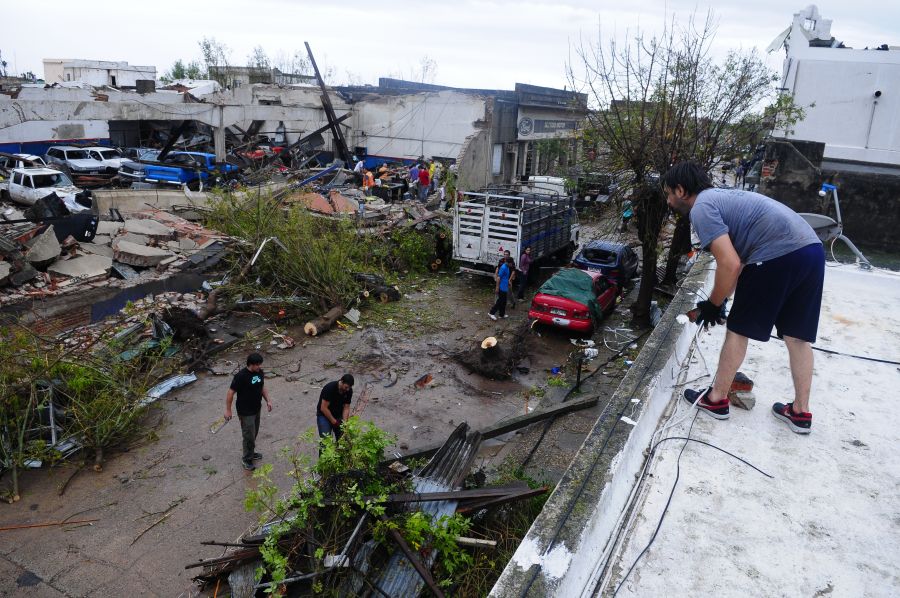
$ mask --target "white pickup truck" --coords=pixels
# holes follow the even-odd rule
[[[68,175],[60,171],[48,168],[16,168],[11,171],[8,186],[4,191],[12,201],[26,205],[33,205],[36,201],[53,193],[60,197],[68,210],[72,213],[86,212],[91,210],[92,204],[90,193],[75,187]]]

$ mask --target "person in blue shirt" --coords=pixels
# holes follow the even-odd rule
[[[489,313],[489,316],[493,321],[498,319],[497,313],[502,318],[506,318],[509,316],[505,313],[509,288],[509,284],[511,272],[509,263],[505,259],[499,267],[495,277],[496,283],[496,290],[497,298]]]

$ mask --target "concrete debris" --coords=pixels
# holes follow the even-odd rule
[[[8,262],[0,261],[0,286],[6,285],[9,280],[9,275],[11,270],[11,266]]]
[[[754,408],[756,400],[755,396],[752,392],[746,391],[734,391],[729,393],[729,398],[732,404],[741,409],[750,410]]]
[[[147,246],[127,241],[117,241],[114,245],[114,259],[125,264],[137,267],[152,267],[173,256],[173,253],[167,250]]]
[[[123,241],[140,245],[148,246],[151,245],[151,237],[142,234],[132,233],[126,233],[119,236],[113,241],[114,244]]]
[[[108,244],[88,243],[83,243],[79,245],[84,252],[96,255],[101,255],[112,259],[114,256],[114,250]]]
[[[93,244],[102,245],[108,245],[111,241],[111,236],[97,234],[92,241]]]
[[[59,257],[61,251],[61,247],[54,230],[52,224],[41,234],[34,238],[30,248],[25,255],[25,259],[36,268],[40,270],[45,269]]]
[[[96,255],[86,255],[77,258],[66,260],[60,260],[54,263],[46,269],[49,273],[72,278],[83,279],[87,279],[104,276],[108,275],[112,265],[112,260],[104,256]]]
[[[154,239],[163,240],[173,239],[175,234],[174,229],[153,220],[145,219],[127,219],[124,224],[124,230],[129,233],[133,233],[150,237]]]
[[[100,221],[97,228],[97,235],[102,235],[107,237],[111,237],[117,235],[124,225],[120,222]]]

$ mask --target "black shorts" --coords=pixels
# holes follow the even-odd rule
[[[727,326],[728,330],[755,340],[764,342],[769,340],[773,327],[777,328],[779,337],[788,336],[815,343],[823,291],[825,254],[822,244],[816,242],[785,255],[759,264],[749,264],[744,267],[738,281],[733,305],[728,315]]]

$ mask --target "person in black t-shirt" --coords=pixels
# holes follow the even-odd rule
[[[344,374],[340,380],[331,382],[325,385],[321,391],[316,411],[317,419],[317,427],[320,437],[324,438],[333,433],[336,441],[340,439],[341,434],[340,425],[349,417],[350,407],[353,391],[354,377],[350,374]]]
[[[233,399],[237,394],[236,409],[240,421],[243,445],[243,453],[242,462],[244,469],[251,471],[255,469],[253,461],[263,458],[261,454],[255,451],[255,442],[259,429],[262,398],[266,403],[268,412],[272,412],[272,406],[267,390],[264,385],[264,373],[261,368],[264,357],[257,353],[252,353],[247,358],[247,366],[235,375],[226,396],[225,420],[229,421],[232,417],[232,405]]]

